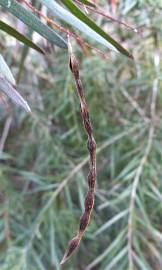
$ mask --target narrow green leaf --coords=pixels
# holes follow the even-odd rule
[[[5,32],[18,40],[25,44],[31,48],[32,48],[43,54],[44,54],[44,51],[38,46],[29,39],[19,32],[4,22],[0,20],[0,30],[4,31]]]
[[[70,10],[73,15],[74,15],[83,22],[87,25],[97,33],[105,39],[111,44],[120,52],[129,57],[132,58],[132,56],[128,51],[109,35],[104,31],[92,20],[81,11],[71,0],[62,0],[62,1],[66,7]]]
[[[96,7],[96,5],[95,4],[90,2],[91,1],[83,0],[79,0],[80,3],[81,1],[81,3],[91,7]]]
[[[27,102],[24,99],[17,91],[4,77],[0,76],[0,91],[1,91],[7,95],[14,103],[20,106],[26,110],[28,112],[30,112],[31,111],[29,106]]]
[[[90,263],[87,267],[87,270],[93,269],[93,268],[109,255],[112,251],[112,250],[121,248],[120,246],[122,245],[124,240],[125,240],[125,236],[126,232],[125,230],[122,230],[118,235],[108,246],[98,257],[94,259],[94,261]]]
[[[124,247],[121,251],[116,254],[116,256],[114,256],[112,260],[104,269],[105,270],[117,269],[119,267],[116,267],[118,262],[123,258],[125,258],[125,257],[127,253],[127,247]]]
[[[107,222],[100,227],[95,233],[95,235],[97,235],[101,233],[107,229],[112,225],[114,224],[128,214],[128,209],[127,209],[125,210],[124,210],[112,217],[113,218],[107,221],[109,222]]]
[[[7,10],[30,27],[35,31],[38,32],[38,33],[49,41],[62,48],[67,48],[67,44],[65,40],[60,36],[51,28],[44,24],[31,12],[23,7],[23,6],[16,1],[15,0],[11,0],[11,4],[9,5],[8,6],[8,1],[4,0],[0,0],[0,5],[7,9]]]
[[[16,83],[11,71],[6,62],[1,54],[0,55],[0,76],[1,76],[8,80],[11,84],[15,85]]]
[[[47,7],[54,15],[58,17],[62,20],[81,31],[90,38],[94,39],[95,40],[99,43],[105,46],[111,50],[117,51],[117,49],[110,43],[100,35],[97,33],[91,28],[79,19],[66,9],[64,8],[54,0],[40,0],[43,4],[47,6]]]

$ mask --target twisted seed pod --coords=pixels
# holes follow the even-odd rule
[[[82,83],[80,79],[79,68],[78,63],[76,59],[74,54],[73,54],[71,45],[69,40],[69,48],[70,58],[69,65],[74,77],[78,94],[80,102],[80,110],[83,122],[83,125],[88,137],[87,147],[89,152],[90,162],[89,161],[90,165],[88,176],[87,178],[88,182],[88,188],[89,188],[85,198],[85,208],[84,212],[81,217],[80,220],[79,230],[75,237],[70,241],[67,249],[61,262],[62,266],[65,262],[71,255],[76,249],[79,245],[81,240],[88,225],[90,221],[91,215],[94,205],[94,198],[96,179],[96,143],[94,137],[93,138],[92,128],[89,115],[88,107],[85,99],[84,90]]]

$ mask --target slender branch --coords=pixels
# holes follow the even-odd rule
[[[126,90],[122,89],[121,92],[123,95],[129,102],[132,106],[138,113],[145,122],[148,122],[149,120],[150,119],[145,116],[145,112],[139,105],[134,98],[133,99]]]
[[[135,203],[137,195],[137,191],[140,180],[144,167],[146,163],[152,147],[155,130],[155,124],[154,126],[155,116],[156,102],[157,98],[158,88],[158,79],[160,67],[160,56],[158,52],[155,52],[154,59],[156,77],[153,82],[152,93],[151,104],[150,109],[151,119],[149,132],[148,137],[147,145],[145,150],[144,155],[141,160],[138,168],[137,169],[135,177],[133,182],[131,194],[129,210],[128,225],[128,236],[127,234],[128,240],[128,252],[129,270],[133,270],[133,238],[133,216],[135,207]]]
[[[136,33],[139,33],[139,30],[131,26],[125,22],[122,21],[109,15],[107,12],[98,6],[96,4],[94,8],[88,5],[86,5],[84,4],[84,7],[86,7],[86,9],[91,11],[104,17],[112,21],[124,26],[133,31]],[[81,1],[75,0],[76,4],[77,2],[81,7],[82,5],[83,7],[83,3],[79,2]]]
[[[7,139],[10,128],[12,122],[12,118],[10,115],[6,120],[3,131],[1,136],[0,143],[0,152],[3,152],[5,145],[5,143]]]

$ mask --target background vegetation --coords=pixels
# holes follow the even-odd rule
[[[161,25],[162,21],[162,5],[160,0],[155,1],[139,0],[129,1],[119,0],[114,16],[119,17],[140,29],[141,35],[135,33],[116,23],[104,19],[98,16],[94,18],[120,40],[120,42],[132,51],[135,61],[129,59],[120,54],[108,54],[108,59],[104,60],[96,54],[83,55],[79,47],[75,44],[75,50],[80,60],[80,66],[81,74],[86,91],[94,132],[98,147],[97,158],[98,177],[95,206],[91,222],[79,249],[63,268],[66,269],[99,269],[104,270],[113,269],[124,270],[128,269],[155,270],[162,269],[162,183],[161,164],[162,160],[161,85],[161,64],[160,60],[162,39]],[[22,45],[4,33],[0,31],[0,44],[1,52],[16,78],[21,94],[25,96],[32,110],[32,114],[28,114],[10,103],[6,104],[1,96],[0,113],[0,157],[1,161],[0,172],[0,270],[31,270],[60,269],[59,263],[69,240],[77,229],[79,217],[84,206],[84,199],[87,188],[86,179],[88,167],[88,159],[85,145],[86,137],[83,130],[80,116],[78,99],[73,79],[68,67],[68,56],[66,52],[52,47],[42,40],[38,40],[49,54],[44,56]],[[18,27],[22,27],[16,19],[7,13],[1,8],[0,14],[2,18]],[[101,5],[109,10],[108,1],[101,1]],[[26,33],[30,30],[25,29]]]

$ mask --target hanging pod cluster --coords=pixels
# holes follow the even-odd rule
[[[91,215],[94,205],[94,199],[96,180],[96,143],[94,137],[88,109],[88,106],[86,102],[84,90],[82,83],[80,78],[79,67],[77,60],[72,50],[72,48],[69,40],[68,44],[70,57],[69,60],[69,66],[74,77],[79,98],[80,102],[80,110],[85,131],[87,133],[88,139],[87,146],[89,153],[89,163],[90,165],[88,177],[88,187],[89,189],[86,195],[85,200],[85,208],[84,212],[81,217],[80,220],[79,230],[76,236],[70,241],[66,252],[61,262],[61,264],[65,264],[64,263],[76,249],[78,246],[87,227],[90,221]]]

